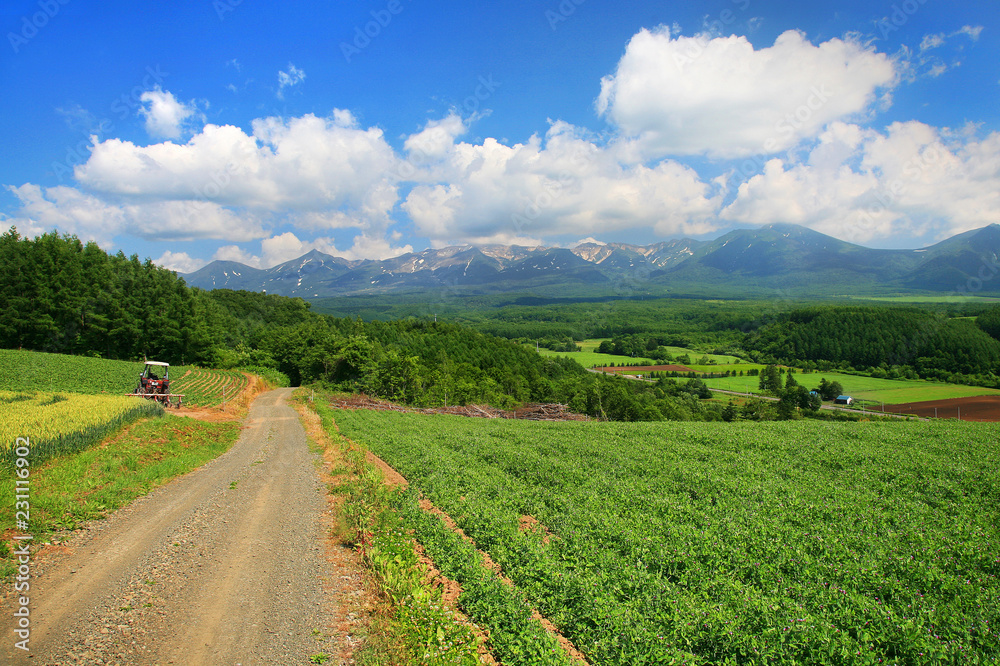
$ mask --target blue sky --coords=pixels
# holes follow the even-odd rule
[[[699,3],[578,0],[490,3],[401,0],[343,3],[266,3],[259,0],[206,0],[143,4],[78,0],[10,0],[0,10],[0,104],[5,129],[0,134],[0,229],[15,225],[25,236],[56,229],[187,272],[219,257],[267,267],[315,249],[352,258],[377,258],[456,243],[573,244],[581,239],[645,243],[681,236],[711,238],[729,229],[787,221],[872,247],[919,247],[1000,219],[1000,7],[994,0],[802,3],[761,0],[714,0]]]

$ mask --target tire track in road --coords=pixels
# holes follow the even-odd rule
[[[253,404],[238,442],[226,453],[197,470],[175,480],[69,539],[67,554],[43,558],[33,564],[31,587],[31,657],[13,648],[12,599],[6,599],[0,625],[5,627],[0,663],[63,664],[282,664],[307,663],[311,654],[337,652],[330,624],[335,601],[323,584],[340,572],[331,572],[324,551],[327,505],[316,467],[317,456],[309,452],[304,431],[293,409],[285,403],[292,389],[280,389],[261,395]]]

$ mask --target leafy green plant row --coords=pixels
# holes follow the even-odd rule
[[[228,401],[235,397],[247,384],[247,378],[243,373],[233,370],[213,370],[194,368],[183,368],[191,371],[185,375],[178,374],[179,379],[174,380],[170,389],[175,393],[184,394],[184,404],[195,406],[209,407],[221,404],[224,398]]]
[[[335,416],[344,435],[366,443],[459,524],[501,566],[520,591],[596,664],[687,663],[933,664],[942,663],[988,663],[1000,650],[1000,449],[991,425],[949,423],[585,424],[513,422],[429,415],[344,411]],[[552,534],[518,529],[522,515],[537,517]]]
[[[394,505],[402,518],[404,526],[410,529],[443,574],[459,582],[463,588],[458,603],[479,624],[489,629],[489,646],[492,654],[505,664],[569,665],[571,661],[554,636],[532,617],[532,606],[519,591],[508,586],[493,571],[486,568],[481,555],[474,546],[446,527],[439,517],[422,510],[418,505],[418,494],[412,490],[396,494]]]

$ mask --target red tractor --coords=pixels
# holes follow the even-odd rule
[[[139,382],[132,394],[158,401],[166,407],[171,407],[172,398],[177,398],[176,407],[180,407],[183,394],[172,394],[169,389],[170,384],[169,375],[169,364],[164,362],[146,361],[144,369],[139,378]]]

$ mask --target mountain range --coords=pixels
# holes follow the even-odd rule
[[[759,228],[734,230],[714,240],[675,239],[644,246],[616,243],[584,243],[572,248],[507,246],[455,246],[410,253],[384,260],[349,260],[315,251],[265,270],[234,262],[217,260],[192,273],[181,275],[189,285],[207,289],[222,288],[263,292],[310,299],[352,295],[412,292],[442,288],[465,294],[531,291],[549,296],[651,294],[716,291],[779,290],[796,293],[953,292],[1000,292],[1000,223],[966,232],[925,248],[912,250],[873,249],[843,241],[797,225],[773,224]]]

